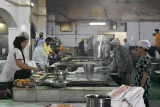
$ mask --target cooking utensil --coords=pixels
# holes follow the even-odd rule
[[[67,83],[66,81],[54,80],[51,85],[53,87],[58,88],[62,88],[66,87]]]
[[[66,70],[56,70],[55,72],[55,76],[56,80],[66,80],[66,74],[67,74]]]
[[[91,63],[85,63],[87,64],[83,64],[83,66],[84,72],[88,80],[89,79],[93,77],[93,75],[95,64]]]
[[[46,79],[45,82],[47,84],[51,86],[51,87],[60,88],[66,87],[67,83],[67,81],[56,80],[50,79]]]
[[[107,95],[97,95],[92,94],[84,96],[86,97],[86,107],[111,107],[111,97]]]
[[[66,70],[67,66],[68,65],[63,64],[65,65],[61,64],[59,65],[57,65],[58,70]]]

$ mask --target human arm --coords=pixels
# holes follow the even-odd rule
[[[143,74],[140,86],[144,88],[144,87],[146,83],[148,78],[150,78],[151,70],[151,64],[149,58],[145,58],[144,60],[143,58],[142,65],[142,72]]]
[[[32,70],[35,72],[39,71],[38,70],[37,68],[26,65],[28,64],[22,63],[24,62],[20,59],[16,60],[16,65],[21,68],[23,69],[27,69]]]
[[[141,82],[141,87],[144,88],[146,82],[148,77],[149,76],[147,72],[143,72],[143,76]]]
[[[108,67],[110,72],[115,72],[117,69],[117,65],[115,57],[113,55],[113,58],[109,66]]]

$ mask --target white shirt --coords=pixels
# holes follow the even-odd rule
[[[2,71],[0,75],[0,82],[7,82],[15,80],[14,79],[14,75],[16,71],[22,69],[16,65],[16,60],[21,59],[23,62],[23,59],[22,54],[20,50],[16,48],[13,48],[9,53],[7,59],[7,60]]]

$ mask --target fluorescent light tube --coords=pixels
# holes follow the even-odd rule
[[[106,23],[104,22],[90,22],[89,25],[106,25]]]

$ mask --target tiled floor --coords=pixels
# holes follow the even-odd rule
[[[160,100],[151,100],[150,103],[150,107],[160,107]]]

